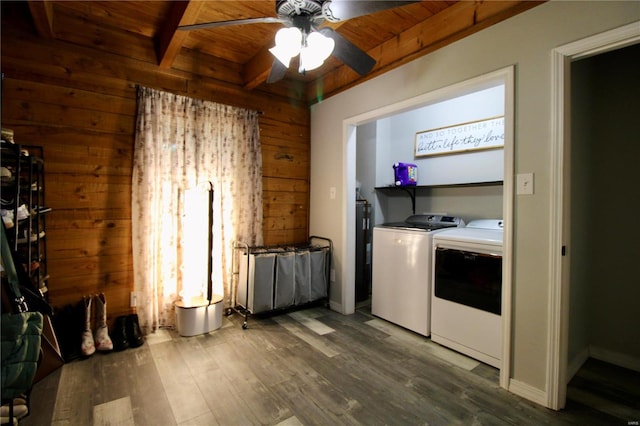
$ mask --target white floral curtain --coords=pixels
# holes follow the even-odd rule
[[[137,310],[141,327],[146,334],[160,327],[175,326],[174,304],[182,288],[182,219],[185,215],[184,196],[186,191],[211,183],[214,189],[213,214],[213,282],[223,293],[225,308],[232,304],[232,263],[234,241],[242,241],[252,245],[262,245],[262,168],[258,116],[257,112],[140,87],[138,91],[138,106],[132,181],[132,235],[134,286],[137,296]]]

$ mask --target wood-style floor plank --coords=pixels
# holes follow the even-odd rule
[[[62,368],[58,390],[55,400],[56,402],[52,419],[52,425],[89,424],[93,424],[93,407],[104,401],[99,400],[100,387],[98,377],[99,377],[104,354],[96,354],[93,358],[65,364]]]
[[[636,419],[640,420],[640,373],[613,366],[594,359],[589,359],[572,379],[571,384],[566,395],[573,400],[589,406],[618,418],[627,419]]]
[[[176,423],[180,423],[210,413],[210,411],[205,400],[198,387],[195,386],[189,368],[181,354],[178,348],[179,344],[176,340],[151,345],[151,352]]]
[[[124,426],[135,426],[130,398],[128,396],[94,406],[93,413],[93,426],[109,426],[113,425]]]
[[[132,360],[131,369],[128,373],[128,379],[124,382],[130,384],[130,397],[136,425],[171,425],[176,423],[169,402],[166,392],[152,355],[150,345],[146,344],[141,347],[128,350],[122,353],[124,357],[128,357]]]
[[[224,343],[209,348],[209,352],[220,365],[224,365],[223,372],[228,381],[230,387],[244,402],[248,409],[245,415],[250,418],[252,424],[266,423],[271,424],[277,423],[291,416],[290,410],[282,404],[280,400],[270,393],[268,389],[256,376],[244,360],[248,355],[239,351],[237,347],[230,343]]]
[[[306,311],[270,317],[250,318],[247,331],[242,329],[243,318],[237,315],[223,318],[223,328],[201,336],[182,337],[174,330],[161,330],[140,347],[70,362],[35,385],[32,394],[31,413],[20,425],[81,425],[104,424],[167,425],[395,425],[519,425],[624,424],[635,421],[640,384],[634,383],[640,375],[610,369],[590,360],[576,376],[569,387],[567,408],[559,412],[547,409],[516,396],[499,387],[497,370],[434,343],[428,339],[372,316],[366,307],[346,317],[320,307]]]
[[[334,347],[313,333],[302,327],[303,326],[292,319],[285,316],[279,316],[274,319],[277,323],[299,338],[312,346],[316,349],[322,352],[325,356],[330,357],[336,356],[340,353],[340,349]]]
[[[221,369],[209,370],[194,378],[194,382],[199,388],[203,394],[213,418],[213,421],[204,424],[217,425],[226,425],[230,424],[247,425],[254,424],[254,419],[247,415],[249,408],[241,395],[237,394],[232,385]],[[201,419],[195,419],[197,424]]]

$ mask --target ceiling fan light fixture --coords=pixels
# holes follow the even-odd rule
[[[300,53],[302,41],[302,32],[297,28],[295,27],[281,28],[276,34],[275,40],[276,44],[273,48],[269,49],[272,54],[284,65],[288,68],[291,58],[292,58]]]
[[[313,70],[321,66],[324,62],[331,54],[335,46],[335,41],[332,39],[318,32],[311,32],[306,39],[306,46],[301,47],[300,56],[300,68],[301,72]]]
[[[275,39],[275,46],[269,49],[276,59],[272,61],[272,65],[267,78],[267,83],[274,83],[284,78],[292,58],[300,54],[299,73],[319,68],[330,54],[359,74],[364,75],[371,71],[376,64],[376,60],[329,26],[321,27],[323,21],[336,22],[395,8],[407,4],[419,2],[418,0],[275,0],[277,17],[264,17],[226,20],[178,26],[178,30],[193,30],[259,23],[280,23],[286,25],[277,32]]]

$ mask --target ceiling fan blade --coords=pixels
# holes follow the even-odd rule
[[[283,79],[288,68],[277,59],[275,58],[269,75],[267,79],[267,83],[274,83]]]
[[[419,2],[420,0],[409,1],[379,0],[332,0],[323,6],[326,14],[330,16],[329,21],[334,22],[342,21],[353,18],[378,12]]]
[[[327,27],[324,27],[318,30],[321,34],[334,40],[335,46],[332,55],[361,75],[367,74],[374,66],[377,62],[372,57],[331,28]]]
[[[181,30],[185,30],[185,31],[220,27],[227,26],[248,24],[261,23],[283,23],[287,21],[279,18],[271,17],[264,17],[262,18],[254,18],[235,20],[212,22],[180,26],[176,29]]]

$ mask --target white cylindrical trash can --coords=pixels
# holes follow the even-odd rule
[[[223,305],[223,297],[218,295],[213,295],[211,301],[204,298],[191,299],[191,303],[186,303],[181,300],[174,303],[175,308],[177,329],[180,335],[185,337],[198,335],[207,333],[220,328],[222,323]]]

